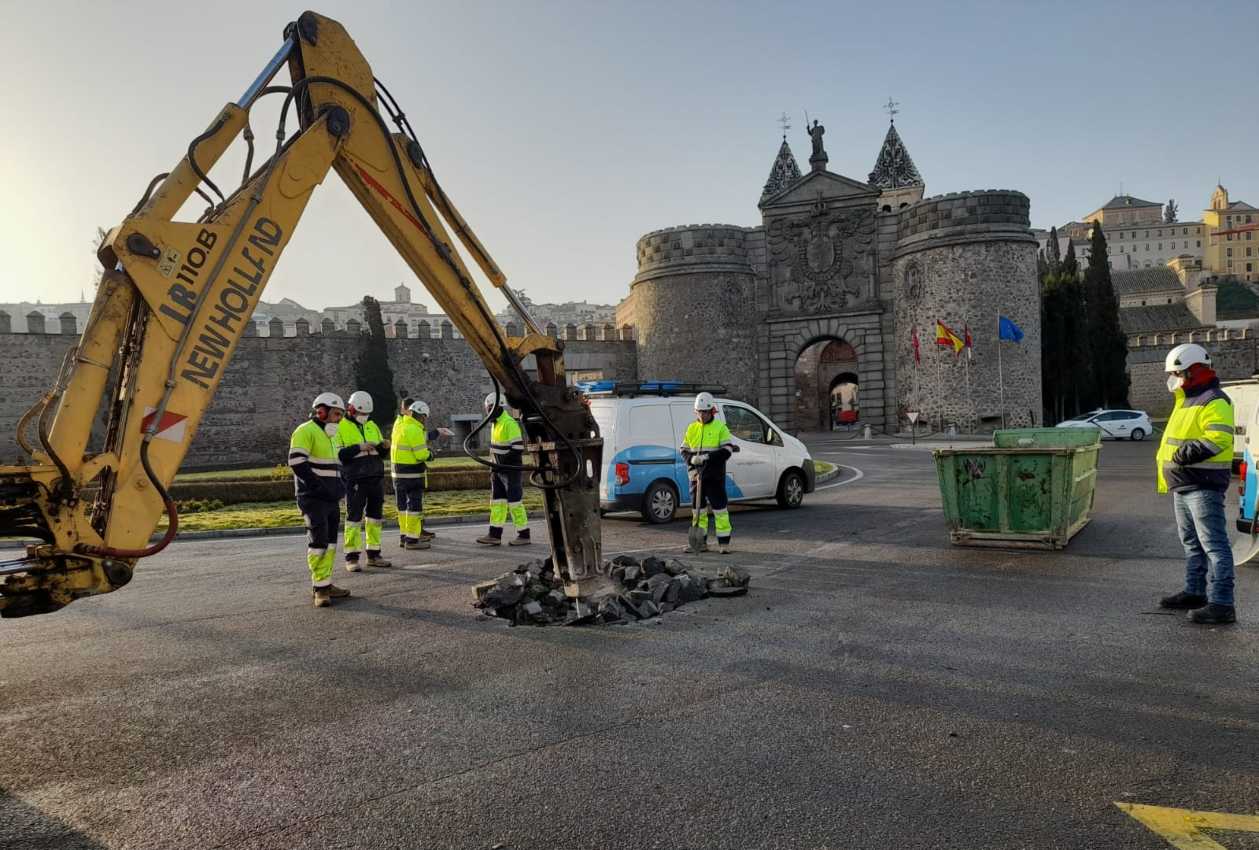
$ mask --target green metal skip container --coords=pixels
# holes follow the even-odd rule
[[[1094,499],[1101,431],[1095,428],[1002,429],[994,434],[993,445],[937,450],[933,452],[950,540],[954,545],[1060,549],[1089,522]]]

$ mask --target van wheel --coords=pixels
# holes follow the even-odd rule
[[[648,488],[643,497],[641,512],[645,520],[653,524],[667,524],[674,519],[678,506],[678,494],[673,485],[665,481],[656,481]]]
[[[1145,433],[1143,429],[1139,428],[1134,428],[1130,435],[1130,439],[1134,441],[1142,441],[1145,437]]]
[[[802,504],[805,493],[805,483],[803,475],[799,471],[790,470],[782,476],[776,496],[779,507],[790,509],[797,508]]]

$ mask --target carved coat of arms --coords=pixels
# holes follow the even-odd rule
[[[820,195],[807,218],[780,219],[771,223],[768,230],[768,246],[775,265],[786,268],[789,274],[775,274],[775,302],[780,308],[812,313],[841,309],[862,298],[862,290],[874,271],[870,249],[875,235],[873,209],[828,211]]]

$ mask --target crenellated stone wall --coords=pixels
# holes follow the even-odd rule
[[[1248,329],[1214,329],[1206,331],[1149,334],[1130,337],[1127,364],[1130,378],[1129,401],[1132,408],[1146,411],[1154,419],[1165,419],[1170,415],[1173,399],[1166,387],[1165,358],[1170,349],[1179,344],[1193,342],[1203,345],[1211,354],[1214,368],[1222,381],[1242,380],[1259,371],[1259,335]]]
[[[670,379],[724,386],[729,397],[756,401],[756,362],[755,315],[751,308],[755,295],[754,271],[748,257],[748,229],[729,225],[700,224],[655,231],[639,239],[637,249],[639,271],[631,285],[634,324],[638,345],[638,365],[641,379]]]
[[[1036,425],[1041,419],[1040,302],[1036,262],[1036,242],[1029,229],[1028,197],[1015,191],[993,190],[931,197],[900,211],[895,254],[886,286],[895,303],[896,341],[895,363],[900,412],[918,410],[926,421],[955,424],[964,431],[983,432],[1001,426],[1003,387],[1005,423],[1012,428]],[[969,356],[965,350],[959,354],[936,344],[937,320],[963,338],[968,330],[974,343]],[[1007,316],[1025,332],[1021,343],[999,343],[997,329],[998,315]],[[916,331],[921,363],[913,356]]]
[[[289,337],[248,335],[242,338],[186,457],[184,469],[246,467],[284,463],[290,432],[307,416],[313,396],[328,389],[346,396],[356,388],[354,370],[361,344],[361,334],[333,328],[329,333],[307,333]],[[429,338],[388,338],[389,360],[398,388],[431,404],[433,425],[450,427],[459,434],[480,417],[482,400],[492,387],[484,366],[465,340],[434,335]],[[23,365],[0,384],[0,463],[26,462],[14,438],[18,417],[53,385],[65,354],[77,341],[77,335],[20,333],[0,335],[0,358]],[[634,380],[638,378],[635,341],[618,339],[614,337],[565,340],[565,364],[570,374],[584,371],[612,379]]]

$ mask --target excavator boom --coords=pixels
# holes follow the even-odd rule
[[[509,289],[504,276],[443,190],[404,115],[339,23],[308,11],[288,27],[280,50],[239,100],[226,105],[168,174],[160,175],[129,215],[106,236],[98,254],[106,270],[80,341],[68,354],[56,384],[19,423],[18,441],[32,456],[32,465],[0,468],[0,536],[36,538],[23,557],[0,563],[0,617],[51,612],[80,597],[113,591],[130,581],[136,560],[159,552],[177,533],[178,516],[168,490],[247,324],[317,185],[334,169],[485,364],[510,405],[521,409],[532,482],[544,490],[546,521],[556,567],[570,595],[581,600],[603,579],[597,491],[603,441],[581,395],[565,381],[561,341],[542,335]],[[249,110],[260,97],[284,95],[275,152],[193,222],[174,220],[194,192],[219,191],[206,174],[235,140],[243,135],[252,149]],[[524,337],[506,337],[456,248],[452,232],[486,278],[520,311],[528,331]],[[89,451],[90,427],[104,404],[108,423],[103,447]],[[154,544],[149,541],[163,514],[168,518],[166,535]],[[287,64],[291,86],[271,85]],[[34,424],[39,446],[31,446],[24,434]],[[290,111],[297,131],[285,134]],[[380,107],[397,125],[391,130]]]

